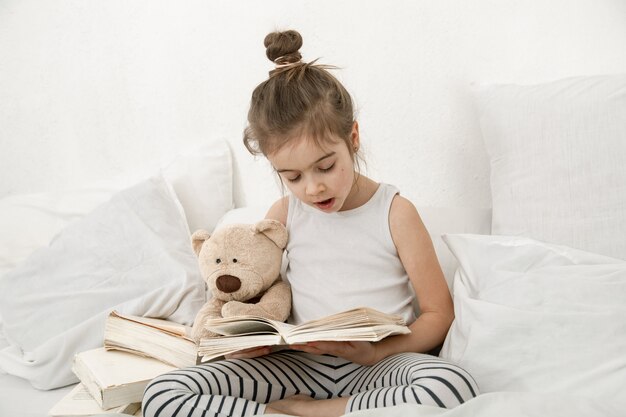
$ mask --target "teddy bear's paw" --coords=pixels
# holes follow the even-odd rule
[[[202,338],[221,337],[222,335],[221,334],[212,332],[206,329],[201,338]]]
[[[192,328],[191,338],[197,343],[199,343],[201,339],[206,338],[212,337],[216,337],[220,336],[219,334],[215,333],[203,328],[197,328],[199,329],[194,328],[193,330]]]
[[[221,312],[223,317],[232,317],[250,314],[251,306],[250,304],[245,303],[238,301],[230,301],[223,305]]]
[[[203,336],[204,331],[205,330],[199,327],[194,327],[192,330],[191,335],[191,337],[197,344]]]

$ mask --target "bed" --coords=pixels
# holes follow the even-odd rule
[[[0,144],[0,417],[42,417],[77,381],[69,369],[73,353],[101,345],[104,316],[113,308],[128,314],[159,316],[189,323],[207,296],[188,242],[190,231],[258,220],[281,192],[269,167],[246,153],[240,139],[251,89],[271,69],[258,44],[267,31],[285,25],[303,32],[307,57],[343,67],[340,77],[355,94],[366,156],[373,177],[396,185],[416,205],[429,232],[455,302],[456,316],[440,355],[459,363],[475,377],[483,394],[450,410],[411,405],[357,412],[350,416],[530,416],[623,416],[626,409],[626,173],[626,31],[624,2],[617,0],[436,2],[405,1],[392,8],[386,2],[322,1],[295,5],[288,1],[246,2],[244,14],[240,2],[126,3],[92,1],[57,3],[9,2],[0,9]],[[237,33],[226,47],[223,40],[236,22]],[[366,56],[354,41],[369,44]]]
[[[489,209],[449,207],[418,207],[454,296],[456,318],[439,355],[459,363],[475,377],[483,394],[450,410],[404,405],[385,410],[385,416],[501,416],[623,416],[626,375],[626,209],[626,75],[617,75],[573,77],[539,85],[488,84],[475,89],[479,120],[490,161],[493,207]],[[0,403],[3,416],[41,416],[75,381],[68,365],[73,353],[100,345],[104,314],[114,308],[126,313],[168,317],[188,324],[206,297],[188,241],[190,230],[215,228],[233,222],[252,222],[262,217],[266,206],[233,207],[232,162],[228,143],[218,140],[176,157],[153,175],[131,185],[112,183],[73,191],[12,196],[1,200],[0,213],[4,230],[16,230],[11,237],[4,237],[3,275],[0,284],[1,313],[4,336],[0,365],[9,375],[3,375]],[[198,190],[209,187],[213,192],[210,199],[197,199]],[[354,416],[381,415],[374,410],[354,412]]]

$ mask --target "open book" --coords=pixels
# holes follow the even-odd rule
[[[157,359],[168,364],[178,367],[192,366],[198,363],[197,345],[190,335],[191,327],[166,320],[127,315],[123,315],[113,310],[107,318],[104,333],[104,347],[109,350],[120,350]]]
[[[404,321],[400,316],[383,313],[372,308],[362,307],[335,314],[297,325],[290,324],[255,316],[245,316],[226,318],[206,319],[205,328],[222,336],[201,339],[198,352],[203,362],[240,350],[263,346],[283,345],[303,343],[315,341],[368,341],[375,342],[394,334],[406,334],[411,332]]]

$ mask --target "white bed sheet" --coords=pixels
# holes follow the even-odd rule
[[[365,410],[352,413],[345,416],[354,417],[467,417],[471,416],[490,417],[616,417],[624,415],[623,410],[618,410],[607,405],[593,400],[566,395],[523,392],[495,392],[481,395],[453,409],[443,409],[430,406],[418,405],[402,405],[384,409]]]
[[[48,410],[67,393],[72,389],[73,385],[53,390],[44,391],[35,389],[24,379],[7,374],[0,374],[0,417],[44,417],[48,415]]]
[[[549,394],[510,392],[497,392],[482,395],[456,408],[449,410],[426,406],[412,405],[404,405],[388,408],[384,410],[368,410],[349,413],[349,417],[376,417],[384,415],[386,417],[462,417],[474,415],[484,417],[546,417],[616,417],[620,415],[617,410],[611,409],[604,404],[589,400],[568,396]],[[3,373],[0,377],[0,417],[42,417],[47,416],[48,410],[69,391],[73,386],[66,387],[48,391],[35,390],[26,380]],[[284,415],[274,414],[275,417]]]

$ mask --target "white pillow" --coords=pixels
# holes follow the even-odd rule
[[[9,196],[0,200],[0,277],[29,256],[34,250],[46,246],[54,236],[72,221],[82,218],[96,207],[110,199],[115,193],[149,176],[134,175],[134,177],[113,179],[104,181],[78,189]],[[201,228],[212,230],[221,216],[233,207],[232,184],[232,167],[230,149],[225,141],[218,140],[196,149],[183,152],[177,156],[161,170],[164,177],[173,187],[182,205],[191,231]]]
[[[435,207],[423,206],[417,208],[421,218],[431,237],[441,267],[450,288],[458,263],[440,236],[446,233],[464,233],[489,234],[491,225],[491,210],[478,208],[444,207]],[[220,219],[216,228],[235,223],[254,223],[264,218],[269,208],[261,206],[250,206],[230,210]]]
[[[576,77],[538,85],[494,85],[480,87],[477,92],[478,107],[485,145],[491,161],[491,187],[493,202],[493,234],[524,236],[553,243],[565,245],[626,260],[626,143],[626,74],[589,77]]]
[[[178,322],[190,324],[205,301],[205,289],[190,242],[190,237],[187,225],[171,186],[159,176],[122,191],[81,219],[71,223],[46,247],[38,249],[24,262],[0,278],[0,314],[3,319],[3,331],[9,345],[0,351],[0,368],[7,372],[27,379],[37,388],[50,389],[76,382],[76,378],[71,371],[71,359],[76,352],[101,346],[105,316],[113,309],[130,314],[169,318]]]
[[[259,206],[248,206],[246,207],[241,207],[232,209],[225,213],[219,220],[215,229],[228,225],[241,223],[246,224],[253,224],[265,218],[269,207]]]
[[[626,380],[626,262],[562,246],[548,244],[525,238],[500,236],[446,235],[444,239],[460,263],[454,285],[455,318],[440,355],[457,363],[473,375],[483,393],[499,391],[558,392],[601,400],[606,403],[626,406],[626,397],[623,392]]]
[[[110,199],[113,194],[123,188],[121,184],[115,182],[96,185],[78,190],[17,195],[6,197],[0,200],[0,248],[0,276],[7,272],[26,259],[34,250],[46,246],[54,236],[72,221],[79,219],[99,205]]]
[[[221,216],[234,207],[233,199],[232,164],[230,149],[226,141],[219,140],[208,144],[200,148],[182,153],[175,158],[173,162],[163,169],[163,174],[165,178],[173,187],[179,200],[183,207],[190,231],[201,229],[212,231],[216,225]]]
[[[452,288],[455,271],[458,267],[458,262],[442,239],[443,234],[456,233],[490,234],[491,225],[491,210],[482,208],[440,207],[419,206],[417,209],[423,222],[429,233],[441,267],[449,287]]]

